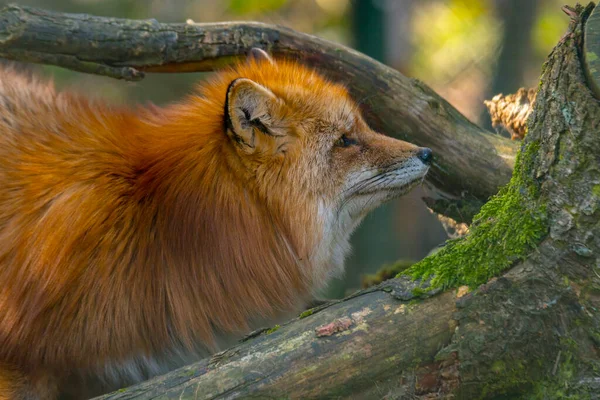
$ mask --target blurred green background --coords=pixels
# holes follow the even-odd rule
[[[184,22],[187,18],[199,22],[210,22],[236,20],[254,20],[283,25],[353,47],[397,69],[407,75],[424,81],[476,124],[492,129],[482,101],[498,93],[512,93],[522,86],[536,86],[544,59],[566,30],[569,18],[561,12],[560,5],[576,3],[568,0],[17,0],[12,2],[60,11],[139,19],[154,18],[162,22]],[[410,194],[387,204],[369,215],[353,237],[354,253],[347,263],[346,275],[332,283],[326,296],[341,297],[359,287],[362,274],[375,272],[382,265],[399,259],[418,260],[447,238],[444,230],[420,199],[429,189],[425,185]],[[150,74],[140,83],[130,83],[76,73],[53,67],[32,67],[53,78],[59,88],[70,88],[116,103],[164,103],[175,100],[191,90],[194,82],[204,78],[207,74]],[[383,115],[379,118],[394,118],[394,115]]]

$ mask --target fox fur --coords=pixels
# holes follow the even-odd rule
[[[296,62],[272,59],[258,51],[252,59],[215,74],[182,101],[162,108],[112,106],[71,92],[57,92],[52,85],[7,69],[0,70],[0,399],[27,399],[84,398],[138,382],[199,359],[258,324],[298,310],[334,276],[342,271],[350,234],[365,214],[386,200],[404,193],[423,179],[429,167],[419,157],[420,147],[375,133],[368,127],[346,89]]]

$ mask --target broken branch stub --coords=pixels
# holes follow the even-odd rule
[[[483,101],[488,109],[492,120],[492,124],[494,128],[502,126],[511,134],[511,139],[516,140],[521,140],[525,137],[527,129],[527,120],[533,109],[533,105],[536,97],[537,89],[529,88],[531,89],[520,88],[517,93],[504,96],[501,94],[496,95],[490,100]]]

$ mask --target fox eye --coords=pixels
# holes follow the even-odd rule
[[[345,134],[340,137],[340,138],[336,140],[335,145],[339,147],[348,147],[352,145],[356,145],[357,143],[357,141],[348,137]]]

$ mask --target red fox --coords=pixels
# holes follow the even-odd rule
[[[383,202],[404,193],[424,179],[432,157],[432,150],[377,134],[369,128],[345,88],[290,60],[273,60],[264,52],[253,48],[249,60],[218,73],[181,102],[165,107],[116,108],[69,93],[56,93],[52,86],[7,70],[0,71],[0,399],[28,399],[83,398],[136,383],[198,359],[217,350],[226,338],[240,337],[258,323],[301,308],[333,276],[342,272],[350,235],[364,216]]]

